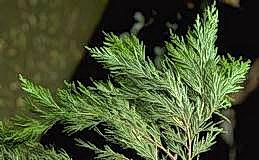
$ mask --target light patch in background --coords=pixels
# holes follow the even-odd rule
[[[17,73],[21,73],[26,77],[44,86],[53,90],[62,86],[65,79],[69,79],[83,56],[83,46],[90,37],[96,26],[108,1],[106,0],[79,0],[75,1],[67,0],[0,0],[0,119],[11,116],[16,110],[25,104],[22,102],[21,93],[17,82],[18,78]]]

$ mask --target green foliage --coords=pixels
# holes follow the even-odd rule
[[[166,159],[168,157],[173,160],[179,159],[186,160],[199,159],[200,154],[210,150],[211,146],[216,143],[215,137],[223,131],[218,126],[219,122],[213,122],[211,117],[215,114],[222,116],[221,111],[231,106],[230,94],[235,93],[239,91],[249,68],[250,62],[244,62],[240,59],[236,60],[229,55],[225,57],[220,57],[215,46],[218,19],[218,15],[215,4],[205,9],[202,16],[198,15],[194,27],[189,30],[186,37],[176,35],[171,32],[171,40],[165,43],[167,49],[167,53],[161,63],[161,69],[157,69],[153,62],[145,56],[145,47],[135,35],[130,35],[119,37],[111,33],[106,35],[103,47],[97,48],[85,47],[97,61],[103,64],[105,68],[110,70],[110,78],[116,82],[116,88],[111,80],[94,82],[94,87],[85,87],[77,81],[78,87],[73,83],[65,82],[65,88],[59,89],[54,96],[50,91],[20,76],[21,88],[27,95],[25,99],[31,115],[19,114],[8,122],[1,122],[0,139],[0,159],[70,159],[63,150],[58,154],[52,149],[45,149],[38,143],[41,136],[53,125],[59,120],[66,125],[65,131],[69,134],[77,132],[89,127],[94,127],[104,121],[107,125],[104,133],[98,132],[111,142],[119,144],[124,148],[131,148],[136,150],[139,155],[148,160]],[[96,159],[108,159],[127,160],[128,158],[112,150],[108,145],[103,149],[98,148],[93,144],[77,139],[78,145],[95,150],[97,155]],[[158,152],[163,152],[162,158],[158,156]],[[163,139],[166,144],[162,144]]]
[[[28,117],[27,123],[22,124],[25,121],[21,121],[18,128],[17,124],[13,124],[0,122],[0,159],[3,160],[71,160],[71,158],[62,150],[57,153],[53,148],[53,147],[44,148],[38,141],[34,141],[31,139],[34,139],[36,135],[32,135],[37,131],[33,131],[33,129],[41,129],[39,128],[41,127],[37,128],[34,124],[33,126],[33,122],[30,122],[30,118]],[[22,118],[25,120],[27,117]],[[14,125],[12,126],[10,128],[10,125]],[[42,130],[40,130],[41,132],[42,134]]]

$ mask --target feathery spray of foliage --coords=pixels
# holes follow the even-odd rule
[[[145,48],[135,35],[130,35],[119,37],[111,33],[106,35],[104,46],[99,48],[86,48],[98,62],[102,63],[104,67],[110,70],[110,77],[116,82],[119,87],[115,87],[111,80],[94,82],[94,87],[86,87],[78,82],[78,87],[73,83],[65,82],[65,89],[58,89],[56,94],[52,95],[49,90],[38,85],[19,75],[22,90],[27,94],[25,99],[28,107],[31,112],[30,116],[23,114],[19,114],[8,122],[0,122],[0,159],[6,160],[13,159],[19,160],[36,159],[70,159],[64,151],[56,153],[52,148],[44,149],[39,143],[40,136],[59,120],[66,125],[65,132],[71,134],[82,130],[88,127],[94,127],[104,121],[107,125],[104,133],[98,132],[111,142],[119,144],[124,148],[134,148],[140,156],[148,160],[168,159],[175,160],[186,160],[199,159],[200,154],[209,150],[214,143],[216,136],[221,133],[222,129],[218,128],[218,122],[212,122],[212,115],[216,114],[221,116],[221,110],[231,107],[231,99],[229,95],[239,91],[249,68],[250,62],[244,62],[240,59],[236,60],[229,55],[225,58],[218,55],[215,45],[218,19],[215,3],[204,9],[203,15],[197,17],[194,27],[190,29],[185,37],[179,36],[172,33],[170,41],[165,43],[167,49],[167,53],[161,63],[161,70],[157,69],[153,62],[145,56]],[[79,146],[90,148],[96,151],[97,159],[113,160],[129,160],[124,155],[115,152],[107,145],[102,149],[97,147],[93,144],[77,139]],[[159,152],[164,153],[159,156]]]

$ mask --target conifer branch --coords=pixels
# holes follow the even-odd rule
[[[27,107],[31,114],[19,114],[8,122],[0,122],[0,158],[7,160],[11,159],[16,154],[23,157],[19,159],[23,160],[25,156],[38,149],[39,153],[33,155],[36,160],[41,159],[43,154],[49,155],[48,159],[70,159],[65,152],[58,153],[52,150],[44,149],[39,143],[40,136],[58,121],[66,126],[64,132],[70,134],[77,132],[90,127],[95,127],[103,121],[106,125],[104,133],[99,133],[111,142],[119,145],[124,148],[135,149],[138,155],[149,160],[156,160],[160,159],[158,152],[162,150],[170,159],[175,160],[179,157],[183,160],[192,160],[198,158],[201,153],[209,151],[211,146],[215,144],[216,136],[223,131],[218,126],[218,122],[212,122],[212,115],[220,115],[221,111],[230,107],[231,103],[230,95],[240,90],[250,66],[250,61],[243,62],[241,58],[235,59],[229,55],[225,57],[217,56],[217,49],[215,45],[218,19],[215,3],[205,8],[202,15],[198,15],[195,24],[188,32],[186,36],[179,36],[171,32],[171,40],[165,43],[167,52],[161,63],[160,70],[145,54],[145,45],[133,34],[120,37],[112,33],[104,33],[106,38],[102,47],[89,48],[85,47],[97,61],[103,64],[105,68],[111,71],[110,77],[117,82],[116,88],[110,79],[106,81],[94,81],[93,86],[87,87],[75,82],[70,83],[66,82],[64,89],[58,89],[56,93],[52,93],[47,89],[19,75],[21,88],[27,96],[25,98]],[[80,146],[93,149],[97,154],[97,159],[113,159],[128,160],[128,157],[114,151],[108,145],[101,149],[90,143],[77,140]],[[166,144],[161,144],[163,139]],[[29,146],[30,150],[24,151]]]

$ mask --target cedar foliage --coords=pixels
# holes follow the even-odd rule
[[[232,106],[230,95],[240,90],[250,66],[250,61],[243,62],[242,58],[235,59],[229,55],[225,57],[217,55],[217,48],[215,44],[217,37],[218,14],[215,3],[205,8],[201,16],[197,16],[194,26],[189,29],[186,36],[179,36],[170,31],[170,41],[165,42],[166,54],[162,60],[160,70],[145,54],[145,47],[133,33],[122,37],[117,36],[112,33],[105,33],[105,39],[102,47],[94,48],[85,47],[98,62],[102,63],[104,67],[110,71],[110,78],[106,81],[93,81],[94,86],[86,87],[79,82],[65,82],[65,87],[53,94],[47,89],[19,75],[20,85],[25,94],[26,107],[31,114],[20,113],[8,121],[0,122],[0,159],[7,160],[13,160],[62,159],[66,160],[71,159],[64,150],[56,151],[52,147],[44,148],[39,142],[41,136],[57,122],[61,122],[66,126],[64,132],[70,135],[89,127],[93,128],[110,142],[118,144],[122,147],[136,150],[137,154],[148,160],[163,160],[167,159],[174,160],[186,160],[199,159],[199,155],[210,150],[211,146],[216,143],[215,137],[223,131],[218,126],[219,122],[212,121],[212,116],[217,115],[226,119],[220,112]],[[78,145],[95,150],[97,159],[112,160],[129,160],[125,155],[115,152],[108,144],[103,148],[98,148],[92,143],[77,139]],[[103,133],[96,126],[103,122],[107,125]]]

